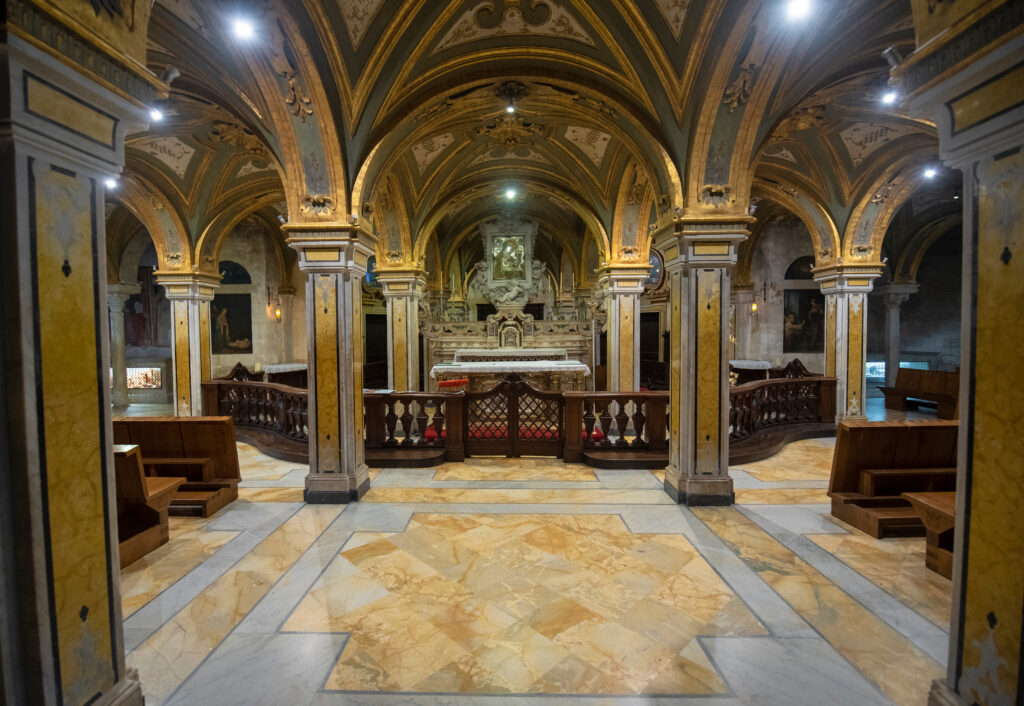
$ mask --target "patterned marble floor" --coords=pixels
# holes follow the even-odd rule
[[[833,441],[813,440],[792,444],[772,459],[731,469],[737,491],[736,507],[688,509],[672,504],[661,489],[662,474],[645,471],[602,471],[546,459],[475,459],[434,469],[373,471],[373,488],[361,502],[347,506],[305,506],[300,498],[306,467],[277,461],[239,443],[243,477],[239,500],[209,519],[171,518],[171,542],[121,572],[128,663],[139,670],[148,704],[467,704],[662,704],[924,704],[930,680],[944,673],[951,583],[924,568],[924,539],[874,540],[829,517],[825,493]]]

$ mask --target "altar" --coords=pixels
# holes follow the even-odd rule
[[[570,359],[565,349],[543,348],[495,348],[491,349],[456,349],[453,361],[433,365],[429,376],[436,381],[468,379],[470,392],[484,391],[490,389],[510,374],[516,374],[538,390],[547,391],[585,390],[585,377],[591,375],[589,366],[578,360]]]

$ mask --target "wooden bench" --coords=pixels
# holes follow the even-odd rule
[[[906,410],[909,398],[929,401],[937,403],[937,416],[941,419],[956,419],[958,415],[959,372],[918,370],[899,368],[893,388],[879,386],[885,397],[885,408],[896,410]]]
[[[955,518],[955,492],[915,492],[913,493],[904,493],[903,497],[909,501],[921,519],[926,529],[926,547],[925,566],[948,579],[952,579],[953,561],[953,533]]]
[[[148,476],[185,476],[186,481],[175,494],[170,507],[171,514],[209,516],[237,498],[237,484],[241,481],[232,420],[229,416],[215,417],[122,417],[113,419],[114,443],[137,444],[141,448],[143,465]]]
[[[120,567],[124,568],[169,540],[168,508],[178,488],[186,482],[186,478],[166,477],[147,477],[144,472],[141,453],[137,445],[115,445],[114,452]]]
[[[832,506],[832,515],[877,538],[916,536],[925,536],[925,526],[903,493],[949,491],[955,489],[958,422],[954,421],[921,420],[884,422],[848,421],[839,423],[829,487]]]

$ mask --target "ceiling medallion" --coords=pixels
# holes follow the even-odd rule
[[[504,114],[476,130],[476,134],[485,136],[509,146],[517,145],[525,138],[531,135],[538,134],[543,130],[545,126],[528,121],[517,115],[509,114]]]

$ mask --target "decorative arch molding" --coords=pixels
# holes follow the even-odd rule
[[[207,224],[199,238],[196,247],[196,270],[214,272],[220,259],[220,252],[225,240],[239,223],[247,217],[263,208],[270,206],[280,201],[280,193],[270,193],[253,199],[236,203],[233,207],[220,212]],[[283,253],[279,259],[279,264],[283,271]],[[281,280],[286,281],[287,277]]]
[[[919,230],[905,245],[897,257],[896,263],[892,270],[893,274],[893,281],[916,281],[921,262],[929,249],[936,241],[956,228],[961,227],[963,222],[962,215],[958,213],[945,216],[931,222]]]
[[[841,240],[838,228],[826,207],[807,191],[802,189],[787,188],[780,184],[760,179],[754,182],[751,193],[752,197],[766,198],[780,205],[801,220],[810,234],[814,247],[816,266],[821,267],[830,264],[841,251]]]
[[[155,246],[161,271],[190,271],[194,264],[193,250],[187,221],[166,196],[150,182],[138,174],[128,173],[120,182],[121,203],[134,214],[147,230]]]

